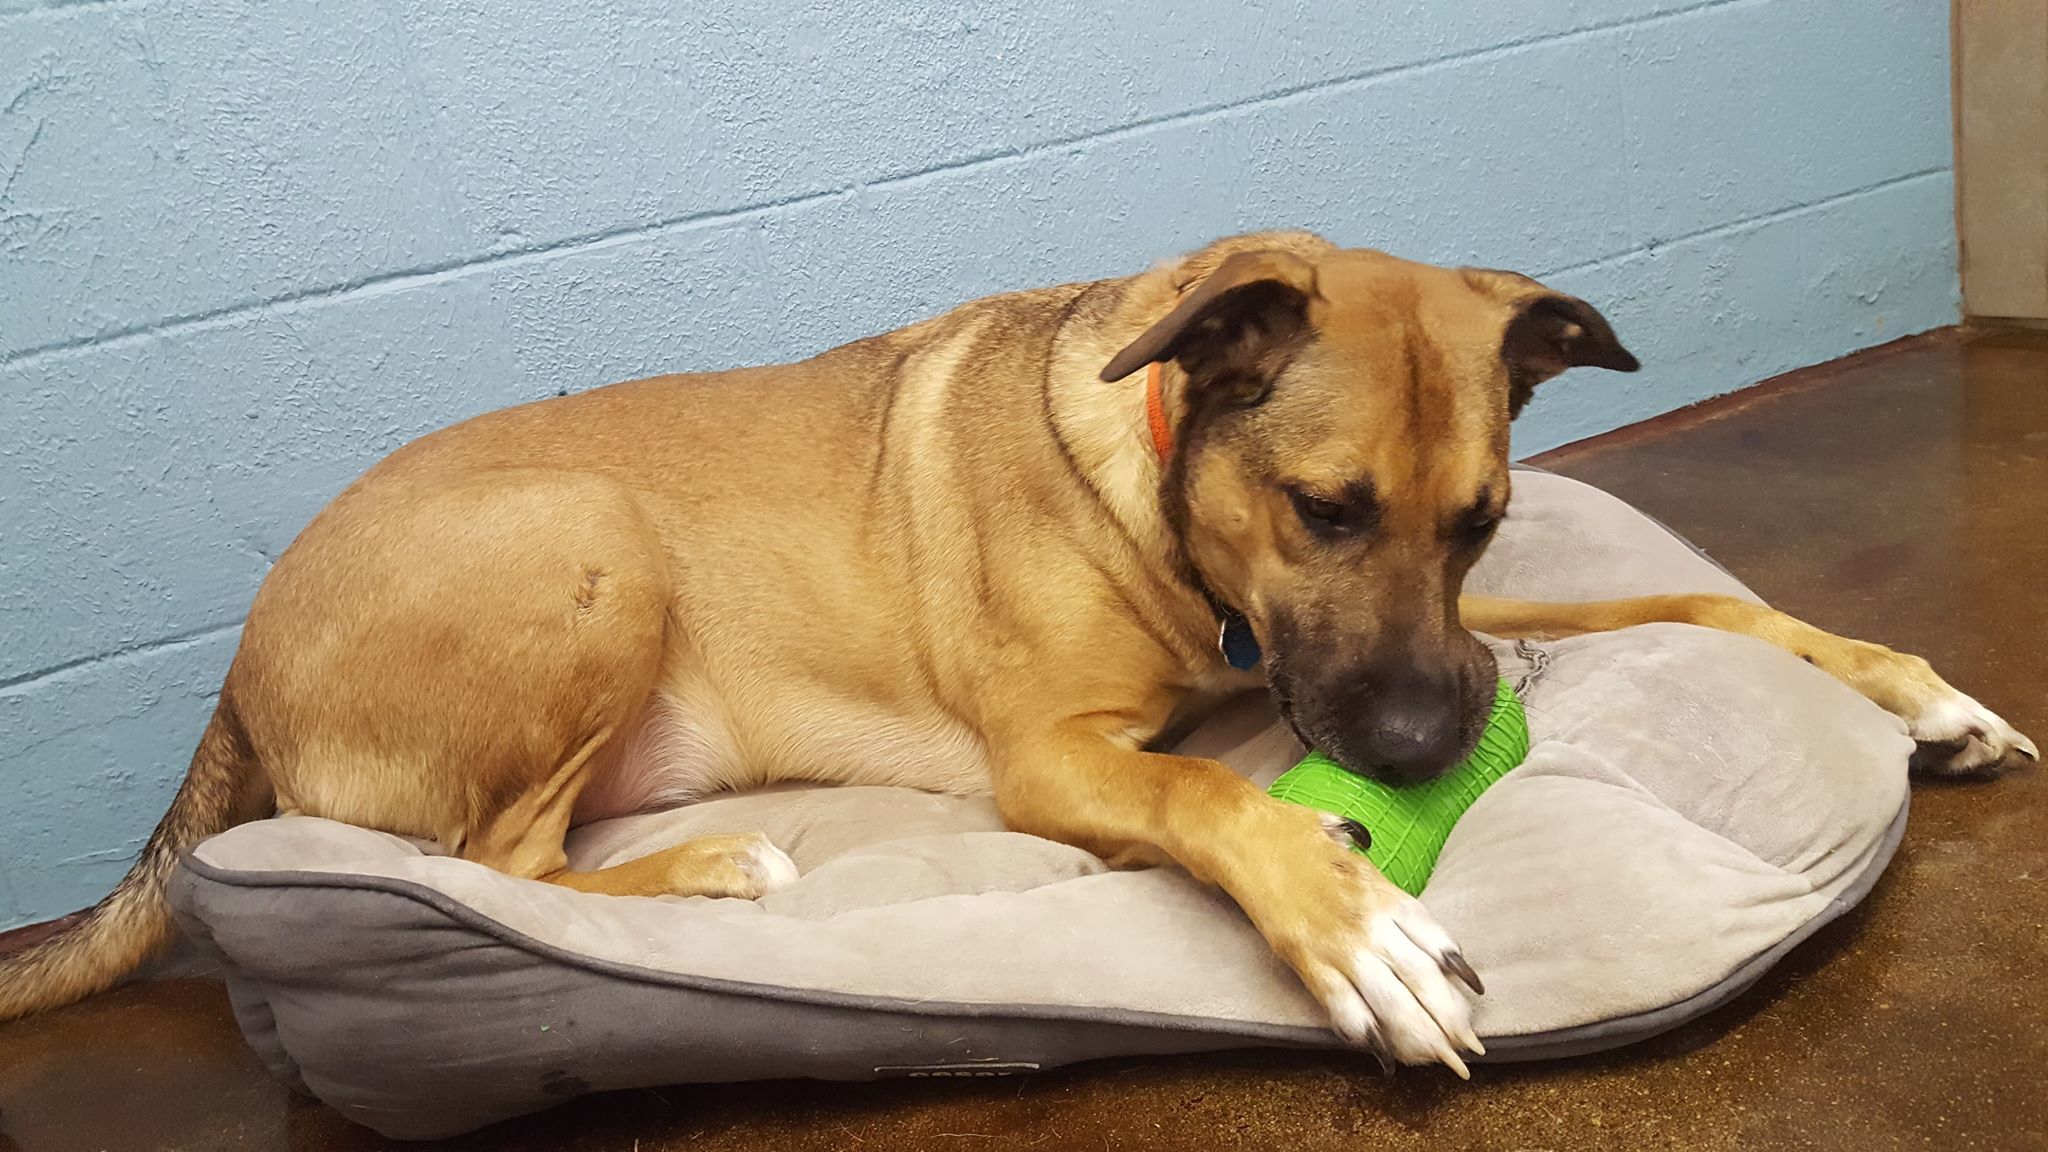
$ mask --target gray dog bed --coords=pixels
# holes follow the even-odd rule
[[[570,838],[572,867],[597,869],[703,833],[764,830],[796,859],[803,878],[762,901],[601,897],[511,878],[398,837],[305,817],[248,824],[200,844],[172,883],[179,923],[224,965],[241,1028],[270,1067],[359,1122],[398,1139],[451,1135],[590,1091],[691,1081],[1003,1074],[1110,1055],[1176,1053],[1263,1044],[1335,1046],[1314,1004],[1227,899],[1170,868],[1118,873],[1074,848],[1004,830],[990,800],[870,787],[777,789],[584,826]],[[1540,645],[1497,645],[1504,673],[1521,680],[1534,744],[1528,761],[1485,794],[1455,830],[1423,898],[1488,983],[1474,1020],[1494,1059],[1533,1059],[1611,1048],[1663,1031],[1732,997],[1793,946],[1862,897],[1892,854],[1905,824],[1908,741],[1901,724],[1827,676],[1756,640],[1663,624]],[[1467,588],[1490,594],[1569,601],[1673,591],[1750,592],[1618,499],[1559,476],[1519,472],[1510,518]],[[1260,698],[1247,698],[1214,717],[1180,744],[1267,781],[1301,753]]]

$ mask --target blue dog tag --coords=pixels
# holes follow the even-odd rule
[[[1260,646],[1247,620],[1240,614],[1232,611],[1225,614],[1220,627],[1218,645],[1229,666],[1238,670],[1249,670],[1259,663],[1262,655]]]

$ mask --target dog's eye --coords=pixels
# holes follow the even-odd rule
[[[1357,530],[1359,518],[1352,507],[1296,489],[1290,489],[1288,494],[1297,515],[1308,530],[1317,536],[1328,538],[1350,533]]]
[[[1460,541],[1468,546],[1475,546],[1487,542],[1495,532],[1502,520],[1501,516],[1491,513],[1482,513],[1469,518],[1458,531]]]

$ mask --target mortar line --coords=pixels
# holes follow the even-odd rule
[[[79,657],[36,670],[0,679],[0,699],[24,695],[45,682],[98,665],[183,647],[192,647],[242,627],[244,620],[238,619],[231,623],[211,625]]]
[[[1578,263],[1536,274],[1534,278],[1541,280],[1591,271],[1625,259],[1700,240],[1738,234],[1787,219],[1818,211],[1915,181],[1952,174],[1950,166],[1939,166],[1896,176],[1792,206],[1646,243]]]
[[[73,0],[69,2],[45,3],[16,11],[0,14],[0,27],[12,23],[26,23],[39,19],[58,19],[102,10],[145,7],[159,4],[162,0]]]

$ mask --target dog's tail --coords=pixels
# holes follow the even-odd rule
[[[168,880],[182,853],[203,839],[260,814],[260,808],[269,802],[270,785],[260,772],[227,693],[223,693],[172,804],[151,835],[136,864],[110,894],[71,927],[12,956],[0,957],[0,1022],[68,1004],[109,987],[164,949],[174,936],[166,895]]]

